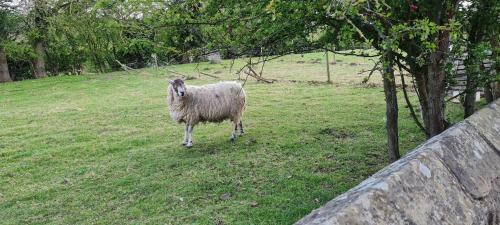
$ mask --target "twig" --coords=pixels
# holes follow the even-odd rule
[[[446,100],[445,102],[448,102],[454,99],[459,97],[460,96],[464,95],[467,91],[466,90],[462,92],[457,95],[454,96]]]
[[[218,77],[214,75],[199,71],[199,73],[210,77],[218,79],[220,77]]]
[[[196,64],[195,69],[196,69],[198,73],[198,77],[200,77],[199,74],[201,73],[199,69],[199,60]]]
[[[133,70],[133,69],[124,64],[123,64],[119,61],[115,59],[115,61],[119,64],[122,69],[128,73],[130,71],[128,70]]]
[[[363,49],[361,54],[354,53],[354,51],[346,52],[338,51],[334,49],[330,48],[322,47],[317,49],[325,50],[336,54],[347,56],[355,56],[368,58],[377,57],[378,57],[382,54],[378,54],[370,55],[368,53],[366,54],[362,54],[364,53]]]
[[[268,56],[266,55],[263,62],[262,63],[261,69],[259,75],[261,78],[262,76],[265,64],[267,61]]]
[[[378,61],[377,61],[372,69],[371,69],[369,74],[366,80],[363,80],[362,83],[367,83],[373,74],[373,73],[379,69],[378,66],[380,64],[381,60],[380,60]],[[363,71],[357,74],[361,74],[367,71]]]
[[[367,42],[369,42],[369,41],[365,36],[361,30],[349,19],[347,18],[345,18],[348,23],[356,30],[359,36]]]
[[[245,73],[253,77],[259,81],[262,81],[268,83],[272,83],[276,80],[268,80],[263,78],[259,76],[251,66],[248,66],[249,71],[245,71]]]
[[[183,77],[187,77],[187,75],[183,74],[173,70],[166,68],[166,70],[172,73],[183,76]]]
[[[412,105],[409,99],[406,88],[403,71],[401,66],[398,63],[398,68],[399,68],[402,86],[403,94],[411,115],[413,119],[419,128],[428,136],[429,136],[429,134],[425,128],[423,126],[416,115]]]
[[[234,66],[235,59],[234,57],[231,61],[229,72],[231,73],[232,71],[233,66]]]

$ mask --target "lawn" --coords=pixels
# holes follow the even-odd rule
[[[202,84],[237,78],[234,73],[243,63],[237,60],[231,71],[231,62],[190,64],[103,74],[87,74],[80,76],[59,76],[38,80],[30,80],[0,85],[0,224],[281,224],[291,224],[326,202],[349,189],[388,164],[386,153],[385,106],[379,75],[374,75],[370,85],[359,84],[364,76],[356,74],[363,69],[370,69],[373,62],[363,58],[337,56],[337,64],[331,66],[333,85],[306,81],[326,81],[326,76],[323,52],[303,55],[290,55],[267,63],[263,76],[280,80],[272,84],[259,83],[249,78],[245,85],[249,103],[244,118],[246,133],[233,144],[228,140],[232,127],[229,122],[201,125],[194,128],[194,147],[188,150],[182,146],[183,126],[173,123],[169,117],[166,102],[167,79],[175,77],[172,70],[189,75],[188,84]],[[401,100],[400,115],[401,151],[407,152],[426,139],[414,124]],[[214,78],[199,74],[197,70],[220,77]]]

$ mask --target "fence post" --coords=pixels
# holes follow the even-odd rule
[[[327,83],[332,83],[331,80],[330,75],[329,60],[329,55],[328,57],[329,53],[328,50],[325,50],[326,59],[327,75]]]

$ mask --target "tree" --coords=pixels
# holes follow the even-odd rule
[[[14,26],[15,26],[15,22],[12,14],[11,7],[8,3],[10,3],[10,1],[0,3],[0,82],[11,82],[12,80],[9,71],[8,65],[7,58],[4,47],[13,32]]]
[[[412,75],[416,85],[416,89],[422,113],[423,125],[429,138],[442,132],[448,125],[444,117],[445,105],[444,101],[446,82],[446,73],[445,66],[448,59],[450,33],[457,25],[452,21],[459,1],[429,1],[415,3],[402,1],[386,1],[381,3],[377,1],[366,1],[351,12],[353,23],[360,27],[360,32],[367,36],[377,50],[390,43],[395,54],[395,63],[403,68]],[[384,39],[383,31],[388,29],[388,33]],[[392,40],[387,42],[387,37]]]
[[[387,51],[382,57],[383,69],[382,77],[383,77],[384,90],[386,105],[386,126],[388,138],[388,152],[389,158],[391,162],[395,161],[400,158],[399,148],[398,125],[398,107],[396,91],[396,83],[394,73],[394,60],[391,52]]]
[[[458,0],[436,1],[427,0],[418,2],[393,0],[343,1],[316,2],[265,0],[243,1],[209,1],[206,8],[209,16],[198,20],[210,21],[213,26],[223,26],[222,30],[229,30],[233,41],[225,42],[242,52],[248,52],[257,47],[262,47],[276,54],[286,54],[290,51],[325,48],[329,46],[354,46],[358,43],[363,42],[372,46],[381,54],[383,76],[387,107],[387,126],[389,137],[389,150],[392,161],[398,152],[396,91],[392,65],[402,68],[411,74],[415,84],[422,112],[424,132],[430,137],[437,135],[449,126],[444,117],[445,108],[446,66],[448,58],[450,35],[457,25],[453,20],[458,6]],[[414,117],[418,124],[418,119]]]
[[[32,62],[34,69],[34,78],[42,78],[47,76],[45,65],[46,63],[46,37],[48,24],[47,19],[49,15],[49,3],[44,0],[33,0],[33,6],[27,18],[28,20],[27,24],[30,29],[28,36],[30,40],[34,50],[36,54],[36,58]]]
[[[4,50],[3,47],[0,46],[0,83],[3,82],[11,82],[12,80],[10,76],[6,55]]]
[[[464,61],[464,65],[466,69],[467,79],[465,95],[463,104],[464,108],[464,119],[473,114],[475,110],[475,98],[478,87],[484,87],[487,92],[490,88],[490,84],[496,80],[495,76],[483,66],[485,61],[489,58],[495,57],[491,50],[492,48],[490,40],[498,38],[499,27],[497,21],[500,10],[500,2],[493,0],[476,0],[468,2],[471,4],[461,7],[459,17],[456,19],[461,20],[463,34],[460,37],[454,44],[458,49],[458,53],[462,57],[464,51],[466,56]],[[494,65],[490,68],[494,69]]]

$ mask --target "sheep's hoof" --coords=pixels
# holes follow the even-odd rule
[[[234,143],[236,139],[237,138],[231,137],[230,140],[233,144]]]
[[[185,145],[187,148],[190,148],[194,145],[192,143],[188,143]]]

